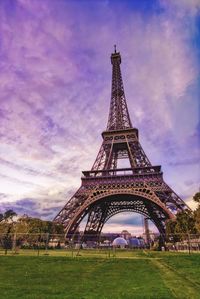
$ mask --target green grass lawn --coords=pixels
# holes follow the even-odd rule
[[[109,258],[105,253],[103,257],[95,251],[81,251],[79,257],[59,256],[46,256],[42,255],[38,256],[19,255],[15,256],[0,256],[0,298],[10,299],[14,298],[41,299],[116,299],[149,298],[155,299],[159,298],[163,299],[168,298],[189,298],[200,299],[200,254],[193,255],[174,253],[138,251],[118,251],[115,258]]]

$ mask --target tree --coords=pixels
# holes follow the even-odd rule
[[[0,213],[0,222],[3,221],[4,217],[3,218],[3,214]]]
[[[4,213],[3,218],[4,216],[4,220],[13,220],[13,217],[18,215],[14,212],[14,211],[10,209],[11,210],[8,210]]]
[[[4,214],[0,213],[0,222],[4,221],[8,221],[11,220],[12,221],[14,216],[18,216],[17,215],[14,211],[10,209],[11,210],[7,210]]]
[[[200,203],[200,192],[198,192],[193,196],[193,200],[198,203]]]
[[[195,217],[194,215],[195,219],[195,225],[198,233],[200,233],[200,206],[199,206],[194,213]]]
[[[182,234],[196,234],[197,232],[195,225],[195,221],[193,212],[190,210],[184,210],[184,211],[177,213],[177,217],[176,219],[177,223],[176,228],[176,232]]]
[[[176,242],[180,240],[180,235],[176,233],[178,232],[176,230],[177,220],[175,219],[171,219],[167,221],[166,226],[166,232],[169,239],[169,241],[171,241]]]
[[[177,213],[176,218],[175,220],[169,220],[166,225],[166,231],[170,239],[174,241],[175,242],[179,241],[182,239],[188,238],[188,235],[191,234],[195,234],[197,233],[197,229],[195,223],[195,219],[193,211],[189,210],[185,210]]]
[[[5,250],[5,254],[7,254],[7,250],[11,248],[12,246],[12,237],[14,230],[14,226],[13,217],[17,215],[13,210],[8,210],[3,214],[1,214],[0,219],[0,242],[3,247]]]
[[[197,230],[198,233],[200,233],[200,192],[198,192],[193,196],[193,200],[197,203],[198,203],[198,207],[197,208],[194,212],[195,226]]]

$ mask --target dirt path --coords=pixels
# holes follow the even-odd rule
[[[165,283],[166,287],[168,287],[174,296],[174,298],[187,299],[200,299],[200,287],[191,280],[185,276],[181,275],[178,271],[169,266],[161,259],[151,259],[151,263],[160,271],[164,284]]]

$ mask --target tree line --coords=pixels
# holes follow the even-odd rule
[[[12,210],[7,210],[4,214],[0,214],[0,245],[6,250],[23,245],[25,246],[25,244],[30,248],[38,247],[38,244],[44,244],[48,242],[50,238],[55,238],[56,235],[64,235],[64,229],[63,225],[50,221],[45,221],[40,219],[27,216],[27,215],[17,218],[17,214]]]
[[[188,235],[191,235],[200,234],[200,192],[198,192],[193,196],[193,200],[198,204],[196,209],[194,211],[187,209],[183,211],[177,213],[176,218],[175,220],[168,220],[166,226],[166,231],[168,236],[173,235],[173,237],[174,241],[178,241],[185,238],[187,234]]]

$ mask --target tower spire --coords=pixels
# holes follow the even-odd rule
[[[114,53],[111,54],[112,74],[112,79],[111,98],[109,115],[107,127],[107,131],[125,129],[132,128],[132,126],[127,106],[124,90],[121,72],[120,66],[121,62],[121,57],[120,53],[116,51],[116,45],[114,45]]]

